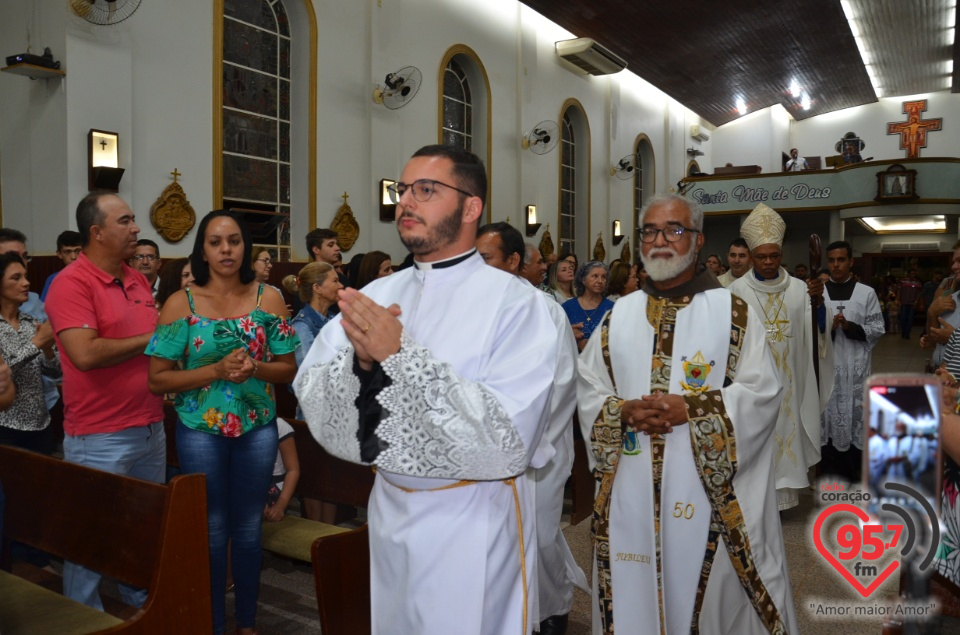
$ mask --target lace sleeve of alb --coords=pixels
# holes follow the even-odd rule
[[[382,470],[405,475],[434,478],[472,480],[499,480],[523,473],[527,462],[527,450],[509,415],[491,391],[480,383],[458,377],[451,366],[433,358],[429,350],[417,344],[404,331],[400,350],[382,362],[382,368],[392,382],[376,396],[386,413],[375,434],[386,444],[374,463]]]
[[[353,372],[354,349],[351,345],[341,350],[328,362],[317,365],[302,373],[294,388],[306,421],[314,437],[328,452],[339,458],[356,463],[362,463],[358,437],[359,413],[356,402],[361,386],[360,380]]]

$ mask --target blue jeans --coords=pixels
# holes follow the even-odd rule
[[[178,421],[176,444],[182,473],[202,473],[206,475],[213,626],[215,635],[223,634],[225,619],[225,595],[228,543],[229,542],[235,588],[236,627],[253,628],[255,623],[262,559],[261,529],[263,512],[278,450],[278,433],[275,420],[233,438],[192,429]]]
[[[63,442],[64,457],[66,461],[109,472],[159,483],[164,483],[166,464],[166,445],[163,421],[147,425],[129,428],[117,432],[74,436],[66,435]],[[65,562],[63,573],[64,596],[103,611],[98,589],[102,574],[73,563]],[[140,608],[147,598],[147,591],[120,584],[119,589],[125,603]]]

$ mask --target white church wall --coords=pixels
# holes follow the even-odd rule
[[[144,1],[131,21],[130,45],[131,67],[130,110],[132,118],[131,145],[132,154],[124,184],[132,194],[132,203],[141,231],[140,237],[152,239],[159,244],[163,258],[189,255],[194,241],[194,232],[175,245],[159,236],[149,220],[150,207],[173,180],[170,173],[176,168],[181,174],[178,180],[199,219],[213,207],[212,160],[212,48],[213,3],[184,0],[166,0],[161,3]]]
[[[66,181],[63,177],[67,168],[66,138],[67,96],[65,79],[34,80],[10,73],[1,73],[0,78],[0,192],[2,196],[3,226],[19,229],[28,235],[30,251],[41,254],[54,242],[56,234],[49,229],[61,226],[69,203]],[[3,4],[3,18],[0,22],[0,42],[4,43],[3,56],[27,52],[29,32],[31,54],[42,54],[44,47],[49,47],[55,59],[62,62],[61,70],[66,70],[63,20],[53,3],[38,3],[16,2]]]
[[[749,113],[716,129],[713,140],[713,164],[702,171],[712,174],[714,168],[723,166],[727,163],[738,165],[759,165],[763,172],[780,171],[779,159],[775,162],[771,160],[771,150],[774,139],[771,108],[761,110]]]
[[[559,236],[558,211],[559,149],[541,157],[520,149],[521,133],[543,120],[558,120],[563,103],[572,98],[583,108],[589,127],[589,225],[578,239],[581,255],[589,255],[601,232],[610,259],[621,250],[611,245],[612,219],[619,219],[633,242],[633,183],[612,178],[608,169],[632,150],[638,134],[649,137],[656,163],[644,167],[655,177],[646,195],[669,190],[685,175],[689,159],[686,148],[695,146],[707,154],[697,158],[702,170],[709,169],[714,141],[698,142],[689,137],[690,124],[703,124],[700,118],[630,72],[604,77],[585,77],[569,71],[555,56],[554,41],[574,37],[515,0],[478,3],[456,0],[381,2],[313,1],[318,31],[316,225],[328,227],[346,191],[362,231],[352,254],[380,247],[398,259],[404,253],[392,224],[379,221],[376,186],[381,178],[398,178],[411,152],[438,139],[438,79],[442,57],[451,46],[462,43],[476,52],[491,84],[490,220],[507,219],[522,229],[524,205],[535,204],[557,243]],[[75,227],[74,208],[86,191],[86,134],[91,127],[120,133],[120,165],[126,169],[119,191],[137,214],[143,237],[156,239],[165,258],[188,254],[193,234],[174,246],[159,238],[148,220],[149,209],[178,168],[186,194],[200,217],[213,206],[213,4],[171,0],[143,4],[130,19],[110,27],[95,27],[72,15],[66,5],[47,3],[30,13],[25,2],[5,6],[0,28],[3,41],[25,49],[24,24],[35,14],[34,25],[64,64],[67,79],[34,82],[5,74],[0,79],[0,168],[5,225],[24,227],[35,253],[52,253],[57,232]],[[395,112],[372,103],[372,88],[385,74],[407,65],[420,67],[424,81],[415,100]],[[292,240],[295,258],[306,259],[302,236],[311,228],[304,189],[305,165],[294,169]],[[305,81],[294,87],[294,118],[306,108]],[[306,14],[298,0],[285,0],[292,19],[304,21]],[[310,60],[294,55],[294,73],[302,71]],[[306,134],[301,126],[292,145],[301,148]]]
[[[921,119],[927,120],[946,117],[960,112],[960,95],[944,91],[925,95],[885,97],[874,103],[825,114],[814,118],[793,122],[791,129],[791,142],[799,148],[802,155],[825,157],[838,154],[834,146],[846,132],[855,132],[867,144],[860,154],[865,158],[872,157],[877,160],[904,158],[905,150],[900,149],[900,135],[886,135],[888,122],[906,122],[907,116],[902,113],[902,102],[928,99],[927,110],[921,114]],[[935,157],[956,156],[960,138],[960,130],[956,126],[944,125],[942,131],[927,133],[927,147],[920,151],[920,157]]]

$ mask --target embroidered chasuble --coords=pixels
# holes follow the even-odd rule
[[[822,333],[815,343],[812,331],[812,310],[806,284],[781,268],[777,278],[767,281],[758,281],[752,270],[731,284],[728,290],[746,301],[763,326],[784,391],[773,439],[775,446],[776,482],[779,509],[788,509],[798,504],[798,490],[809,487],[808,468],[820,461],[820,417],[833,387],[832,350],[829,337]],[[814,349],[820,356],[820,389],[813,365]],[[833,320],[827,310],[827,325]]]
[[[592,448],[589,458],[598,485],[594,513],[594,633],[643,634],[752,634],[797,632],[773,482],[773,435],[781,389],[761,324],[743,301],[701,276],[668,294],[634,293],[619,300],[581,356],[578,401],[580,420]],[[670,434],[647,436],[621,424],[620,409],[623,401],[658,392],[683,395],[690,420],[673,428]]]
[[[368,507],[371,571],[371,622],[373,635],[413,634],[422,635],[529,635],[538,616],[532,613],[536,553],[534,509],[525,472],[541,445],[544,409],[549,402],[557,360],[558,333],[547,307],[550,300],[522,279],[487,266],[475,251],[445,263],[420,264],[369,284],[362,292],[381,306],[399,305],[403,330],[400,350],[368,372],[361,371],[338,316],[321,330],[293,383],[312,434],[328,452],[347,461],[376,466],[377,474]]]

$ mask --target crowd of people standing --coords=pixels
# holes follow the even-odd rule
[[[655,196],[639,215],[640,262],[579,262],[574,254],[544,255],[507,223],[481,224],[487,188],[485,167],[475,155],[445,146],[427,146],[410,158],[397,185],[397,233],[411,255],[408,267],[396,267],[381,250],[358,255],[344,269],[336,232],[317,228],[305,238],[313,260],[280,284],[295,297],[293,312],[271,280],[272,252],[254,247],[246,226],[231,212],[212,211],[199,222],[191,256],[162,264],[157,243],[140,239],[134,213],[118,195],[91,192],[77,207],[78,234],[57,247],[66,266],[47,286],[45,308],[26,283],[26,237],[0,229],[0,442],[52,453],[45,377],[62,379],[65,460],[156,482],[166,479],[162,395],[172,395],[177,414],[176,445],[182,471],[206,473],[213,631],[225,631],[225,595],[232,567],[237,633],[255,633],[262,553],[261,522],[281,519],[299,470],[289,451],[289,428],[277,419],[275,391],[292,389],[313,436],[333,456],[377,468],[369,509],[373,632],[565,633],[575,587],[592,592],[595,632],[689,632],[796,632],[796,616],[777,511],[797,505],[798,493],[810,487],[809,468],[857,481],[866,439],[862,398],[873,347],[886,330],[880,296],[853,276],[854,249],[842,240],[826,246],[826,272],[788,271],[782,263],[786,222],[774,209],[759,204],[728,248],[727,268],[715,253],[700,261],[705,240],[703,210],[683,196]],[[951,408],[960,365],[955,276],[928,288],[911,272],[896,284],[897,320],[908,339],[918,301],[927,309],[924,345],[936,345]],[[572,463],[575,420],[598,488],[592,532],[594,585],[575,564],[560,530],[564,486]],[[64,594],[100,609],[98,573],[65,563]],[[120,588],[125,601],[137,607],[144,601],[143,589]],[[947,457],[960,458],[960,443],[944,438]],[[291,477],[275,487],[284,466]]]

